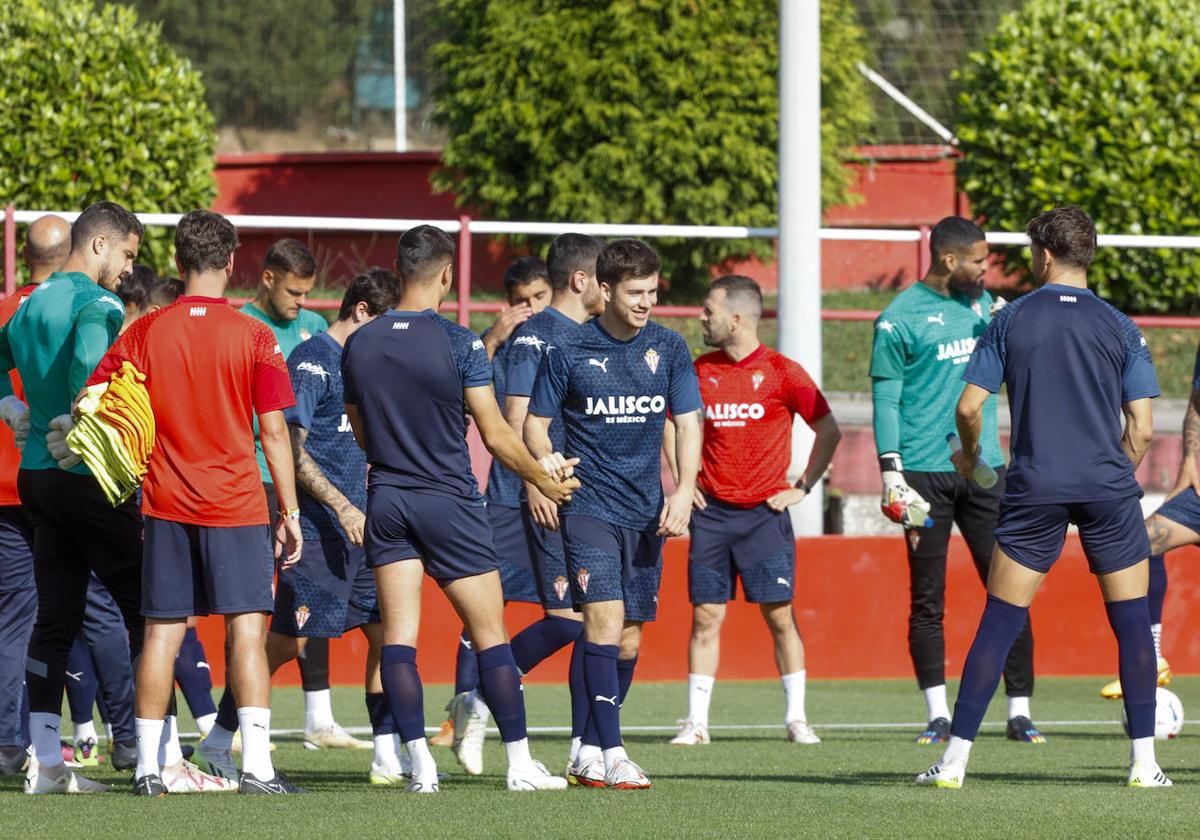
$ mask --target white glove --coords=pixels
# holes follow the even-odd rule
[[[27,404],[14,395],[9,395],[0,400],[0,418],[13,432],[16,449],[22,449],[28,438],[30,430],[30,413]]]
[[[909,487],[903,474],[900,456],[896,453],[886,453],[879,458],[883,485],[881,500],[881,510],[888,519],[902,525],[906,529],[931,526],[933,522],[929,519],[930,505],[916,491]]]
[[[54,458],[61,469],[69,469],[81,463],[83,459],[68,447],[66,440],[67,435],[74,427],[73,418],[68,413],[54,418],[49,423],[50,430],[46,437],[49,454]]]
[[[1007,305],[1007,301],[1001,296],[997,296],[993,301],[990,307],[990,315],[994,316]]]

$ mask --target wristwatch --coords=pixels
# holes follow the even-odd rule
[[[806,495],[811,493],[811,489],[804,478],[805,477],[801,477],[797,482],[795,486],[797,489],[801,489]]]

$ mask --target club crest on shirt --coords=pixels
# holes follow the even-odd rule
[[[911,551],[916,551],[919,545],[921,538],[921,536],[917,529],[913,528],[907,531],[907,537]]]
[[[311,333],[303,328],[298,332],[302,340],[306,340],[311,337]]]
[[[585,568],[581,568],[577,575],[577,581],[580,588],[583,593],[587,592],[588,585],[590,578],[589,571]]]
[[[569,581],[564,575],[557,575],[554,581],[554,588],[558,598],[560,601],[565,599],[569,586]]]
[[[754,391],[757,391],[765,379],[765,376],[760,372],[756,371],[752,373],[751,379]]]
[[[653,348],[649,348],[644,355],[645,361],[651,371],[652,374],[656,374],[660,358],[660,354]]]
[[[307,622],[311,615],[310,609],[305,605],[302,605],[294,611],[294,616],[297,629],[302,629]]]

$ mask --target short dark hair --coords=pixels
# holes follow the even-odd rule
[[[972,221],[958,216],[952,216],[941,219],[930,231],[930,258],[935,262],[947,251],[960,252],[980,241],[987,241],[984,231]]]
[[[305,245],[293,238],[284,238],[274,242],[265,255],[263,269],[285,274],[292,274],[300,278],[306,278],[313,277],[316,272],[316,264],[313,255]]]
[[[515,289],[540,279],[549,281],[546,263],[538,257],[526,256],[515,260],[506,270],[504,274],[504,285],[506,293],[510,293]]]
[[[432,225],[420,225],[405,232],[399,239],[397,250],[397,272],[402,282],[424,282],[435,269],[440,271],[447,262],[452,262],[455,255],[455,241],[446,232]]]
[[[133,305],[139,312],[144,310],[150,305],[150,295],[153,288],[159,282],[154,270],[145,265],[135,264],[130,273],[122,276],[116,292],[121,301],[127,306]]]
[[[567,288],[571,276],[579,270],[589,275],[595,275],[597,258],[605,244],[594,236],[575,233],[565,233],[555,238],[549,248],[546,261],[549,280],[554,291],[561,291]]]
[[[182,280],[177,278],[161,279],[150,289],[148,302],[153,305],[165,307],[173,303],[183,294],[184,284]]]
[[[599,281],[614,286],[623,281],[633,278],[647,277],[660,271],[661,261],[655,250],[645,242],[637,239],[626,238],[615,240],[607,244],[599,254],[596,261],[596,274]]]
[[[71,247],[72,251],[84,248],[95,236],[102,235],[123,239],[132,234],[137,236],[140,241],[144,236],[144,227],[133,213],[115,202],[101,201],[89,206],[81,213],[72,226],[71,233]]]
[[[175,236],[176,257],[184,274],[224,268],[233,252],[239,245],[236,229],[225,217],[216,212],[204,210],[193,210],[183,216],[177,226]]]
[[[761,289],[758,283],[751,278],[741,275],[723,275],[712,282],[711,290],[723,289],[727,300],[747,302],[754,307],[756,318],[761,316],[763,305],[763,298]]]
[[[1089,267],[1094,258],[1097,245],[1097,233],[1092,219],[1077,205],[1056,208],[1042,213],[1029,222],[1026,231],[1032,243],[1050,252],[1061,262],[1085,269]]]
[[[359,302],[366,302],[369,315],[378,315],[396,306],[401,296],[401,284],[399,278],[389,270],[379,267],[373,267],[354,277],[348,286],[340,305],[338,320],[348,319]]]

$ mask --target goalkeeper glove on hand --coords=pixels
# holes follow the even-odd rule
[[[914,490],[908,486],[902,471],[901,457],[896,453],[884,453],[879,459],[883,484],[881,500],[881,510],[886,517],[908,529],[919,527],[930,527],[933,523],[929,517],[930,505]]]
[[[27,404],[12,394],[0,399],[0,418],[13,432],[16,449],[22,449],[28,438],[30,430],[30,413]]]
[[[53,418],[49,424],[50,430],[46,437],[49,454],[54,458],[61,469],[69,469],[81,463],[83,459],[70,449],[66,441],[67,434],[74,428],[73,418],[68,414]]]

